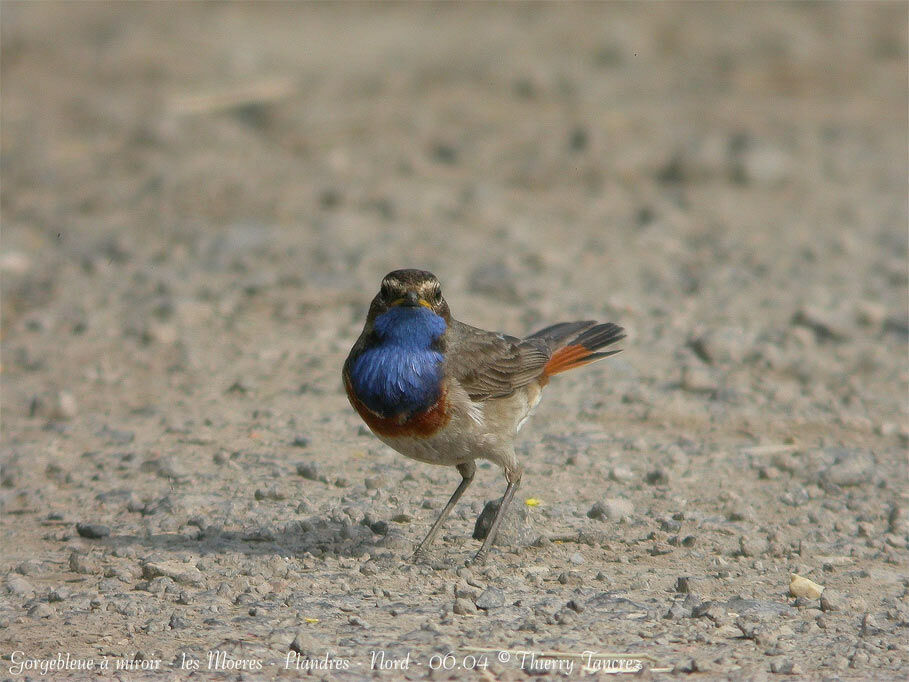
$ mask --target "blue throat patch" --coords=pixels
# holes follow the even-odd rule
[[[446,331],[445,320],[424,306],[412,307],[395,306],[375,319],[374,330],[380,342],[368,348],[355,359],[350,372],[352,386],[356,395],[370,410],[385,418],[417,413],[432,406],[438,398],[441,390],[443,355],[432,348],[432,344]]]

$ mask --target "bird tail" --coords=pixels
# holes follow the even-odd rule
[[[623,328],[613,323],[598,324],[592,321],[582,321],[556,324],[541,330],[528,337],[545,340],[554,351],[543,369],[543,376],[551,376],[595,361],[618,353],[621,349],[596,352],[617,342],[626,337]]]

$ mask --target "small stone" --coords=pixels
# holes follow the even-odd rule
[[[677,578],[675,586],[675,591],[684,594],[689,594],[695,591],[694,588],[697,581],[693,578],[689,576],[681,576]]]
[[[476,600],[475,604],[478,609],[486,610],[503,606],[505,603],[505,594],[500,588],[494,587],[489,587],[484,590]]]
[[[681,522],[677,520],[670,518],[663,518],[660,523],[660,530],[664,532],[671,533],[678,533],[681,528]]]
[[[578,613],[583,613],[585,609],[584,605],[578,602],[577,600],[571,599],[566,603],[566,607]]]
[[[16,567],[16,572],[22,575],[35,575],[39,573],[41,569],[41,565],[38,561],[31,559],[19,563]]]
[[[836,448],[832,448],[835,452],[835,462],[823,472],[822,478],[829,483],[842,487],[861,485],[871,481],[874,471],[874,462],[869,454],[859,451]]]
[[[380,477],[367,477],[364,482],[365,488],[368,490],[375,490],[383,488],[386,484],[384,478]]]
[[[771,661],[770,666],[771,672],[775,674],[794,675],[800,675],[803,671],[801,667],[797,663],[787,660],[781,660],[779,661]]]
[[[633,503],[629,500],[618,498],[609,498],[601,502],[595,503],[588,512],[587,517],[594,519],[603,520],[620,521],[631,516],[633,512]]]
[[[743,184],[752,183],[769,186],[777,186],[789,179],[791,163],[789,156],[783,151],[774,147],[761,143],[755,143],[746,144],[741,152],[735,156],[732,167],[732,177]]]
[[[885,305],[877,301],[865,300],[856,303],[856,317],[859,323],[866,326],[875,327],[880,327],[886,319],[888,311]]]
[[[743,536],[739,537],[739,555],[747,557],[754,557],[763,555],[769,550],[769,542],[763,537],[755,535]]]
[[[255,491],[254,498],[259,501],[266,500],[272,500],[277,501],[286,499],[287,495],[274,486],[267,488],[260,488]]]
[[[78,413],[78,407],[74,396],[68,391],[62,390],[57,393],[56,398],[51,411],[51,418],[61,420],[69,420],[75,418]]]
[[[93,539],[103,538],[109,536],[111,531],[109,527],[105,525],[92,523],[77,523],[76,529],[80,536]]]
[[[59,586],[48,592],[48,602],[62,602],[67,600],[71,595],[70,590],[64,586]]]
[[[379,520],[371,523],[369,525],[370,530],[374,533],[378,535],[387,535],[389,531],[389,527],[387,522],[383,520]]]
[[[56,614],[55,609],[48,604],[42,602],[32,607],[28,612],[29,617],[39,619],[48,618]]]
[[[577,619],[577,613],[567,608],[561,610],[555,614],[555,621],[562,625],[568,625],[573,624]]]
[[[609,475],[610,480],[621,483],[627,483],[632,481],[635,477],[633,472],[630,468],[619,466],[610,468]]]
[[[792,320],[793,325],[805,327],[813,331],[818,341],[843,341],[849,337],[848,327],[843,320],[833,314],[814,307],[803,307],[794,314]]]
[[[112,445],[126,445],[133,442],[135,436],[134,432],[125,430],[112,429],[105,425],[98,433],[97,435],[105,440]]]
[[[314,646],[310,643],[310,638],[306,632],[302,629],[297,631],[294,638],[289,646],[290,650],[299,654],[304,655],[314,650]]]
[[[909,506],[892,505],[888,517],[888,528],[891,533],[898,534],[905,534],[909,533]]]
[[[35,594],[35,588],[29,581],[22,577],[17,575],[12,575],[7,578],[6,585],[6,591],[20,597],[28,598]]]
[[[701,364],[690,363],[682,366],[681,387],[688,392],[712,394],[717,392],[719,388],[718,383],[709,369]]]
[[[822,611],[827,612],[842,611],[845,606],[845,600],[843,595],[838,591],[829,589],[825,589],[820,597],[820,606]]]
[[[296,464],[296,473],[300,476],[308,480],[319,480],[319,468],[314,462],[301,462]]]
[[[818,599],[823,591],[824,587],[808,579],[793,573],[790,577],[789,594],[794,597],[802,597],[808,599]]]
[[[92,574],[100,572],[100,566],[95,560],[91,559],[86,555],[78,552],[73,552],[69,558],[69,566],[71,571],[81,574]]]
[[[290,444],[294,447],[304,448],[309,446],[310,442],[309,438],[305,436],[301,435],[297,435]]]
[[[453,613],[460,615],[471,615],[477,613],[477,606],[470,600],[460,598],[455,600],[453,608]]]
[[[877,623],[871,613],[867,613],[863,616],[861,628],[861,636],[869,636],[881,634],[883,630]]]
[[[193,565],[176,561],[147,562],[143,567],[143,576],[147,579],[152,579],[160,577],[167,577],[177,583],[199,586],[204,585],[204,577],[199,569]]]
[[[534,532],[533,515],[529,506],[515,503],[508,508],[500,524],[494,544],[498,546],[530,546],[537,538],[540,532]],[[487,501],[482,511],[476,520],[472,537],[477,540],[484,540],[488,534],[499,508],[500,499]]]
[[[651,485],[667,485],[669,482],[669,474],[663,469],[659,468],[650,471],[646,474],[645,479],[646,482]]]

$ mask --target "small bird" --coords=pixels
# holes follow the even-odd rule
[[[476,328],[453,319],[437,278],[430,272],[406,268],[387,274],[370,306],[365,325],[343,366],[343,383],[352,406],[376,436],[401,454],[422,462],[456,467],[463,478],[414,554],[415,559],[424,555],[443,523],[474,478],[477,458],[490,460],[504,469],[507,486],[492,525],[472,563],[483,564],[520,482],[523,470],[514,453],[514,439],[540,400],[542,390],[552,376],[614,354],[620,350],[599,351],[626,337],[617,324],[588,321],[563,322],[542,329],[522,339]]]

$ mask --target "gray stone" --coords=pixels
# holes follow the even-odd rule
[[[178,583],[199,586],[204,585],[204,577],[197,567],[190,564],[174,561],[147,562],[143,567],[143,577],[147,579],[152,579],[163,576],[169,578]]]
[[[35,594],[35,588],[28,580],[21,576],[17,575],[10,575],[6,581],[6,591],[11,594],[21,597],[28,598]]]
[[[595,503],[587,513],[588,517],[594,519],[601,520],[620,521],[631,516],[633,512],[633,503],[629,500],[618,498],[609,498],[601,502]]]
[[[505,604],[505,594],[500,588],[494,587],[489,587],[482,592],[475,602],[477,608],[485,610],[501,607]]]
[[[29,617],[39,619],[48,618],[55,615],[56,611],[53,607],[46,603],[42,602],[30,608],[28,612]]]
[[[531,546],[538,536],[530,509],[519,500],[515,500],[506,511],[505,515],[500,524],[494,544],[501,546]],[[482,511],[476,520],[472,537],[477,540],[484,540],[489,532],[500,504],[500,499],[487,501]]]
[[[739,541],[739,555],[747,557],[756,557],[765,554],[769,548],[769,543],[766,538],[753,534],[740,536]]]
[[[833,451],[836,460],[822,474],[822,478],[828,482],[841,487],[846,487],[860,485],[870,482],[873,476],[875,464],[870,454],[861,451],[838,448],[830,448],[827,452]]]
[[[71,571],[81,574],[92,574],[100,572],[100,566],[97,561],[85,554],[77,552],[73,552],[69,558],[69,566]]]
[[[298,475],[308,480],[320,480],[320,475],[319,468],[317,464],[313,462],[299,462],[296,466],[296,471]]]
[[[77,531],[79,535],[86,538],[97,539],[109,536],[111,532],[110,528],[106,525],[93,523],[77,523]]]
[[[453,613],[460,615],[469,615],[477,613],[477,607],[471,600],[460,598],[455,600],[453,607]]]

